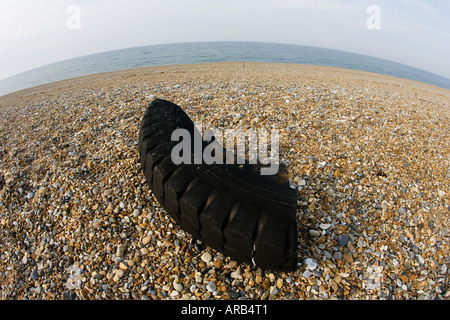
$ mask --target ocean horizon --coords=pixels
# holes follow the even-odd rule
[[[92,54],[57,62],[17,74],[4,79],[0,80],[0,96],[40,85],[87,75],[145,67],[222,62],[254,62],[302,64],[334,67],[372,72],[416,81],[447,89],[450,89],[450,79],[433,73],[410,66],[370,56],[338,50],[291,44],[252,42],[190,42],[186,43],[164,44],[128,48]]]

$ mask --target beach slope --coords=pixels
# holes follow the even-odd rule
[[[303,65],[248,63],[239,62],[153,67],[93,75],[40,86],[0,97],[0,299],[7,299],[284,299],[447,299],[450,295],[448,280],[449,255],[450,173],[450,91],[417,82],[361,71]],[[293,272],[273,272],[238,263],[194,239],[171,220],[152,195],[138,162],[138,130],[146,106],[157,97],[179,104],[193,121],[201,121],[204,129],[278,129],[280,133],[280,158],[287,166],[290,183],[298,192],[298,269]]]

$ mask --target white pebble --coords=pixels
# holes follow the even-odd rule
[[[182,292],[184,288],[182,284],[178,282],[173,282],[173,286],[176,291],[181,292]]]
[[[318,168],[322,168],[326,166],[324,165],[328,164],[324,161],[323,161],[318,164]]]
[[[331,224],[326,224],[322,223],[318,226],[323,230],[325,230],[331,227]]]
[[[202,261],[204,261],[206,263],[210,262],[212,260],[212,256],[211,253],[210,253],[207,251],[205,251],[201,257]]]

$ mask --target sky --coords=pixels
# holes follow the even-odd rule
[[[244,41],[282,43],[306,45],[341,50],[373,56],[405,64],[432,72],[450,78],[450,1],[444,0],[218,0],[0,0],[0,79],[47,64],[89,54],[119,49],[157,44],[208,41]]]

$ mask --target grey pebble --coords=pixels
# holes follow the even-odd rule
[[[349,241],[349,237],[347,235],[343,235],[339,237],[338,242],[340,246],[347,246],[347,245]]]
[[[333,255],[334,259],[338,260],[342,259],[342,253],[340,251],[336,251]]]
[[[213,292],[217,290],[217,288],[216,284],[212,281],[206,286],[208,287],[206,287],[208,291],[212,293]]]
[[[331,259],[332,257],[331,253],[329,251],[325,250],[322,251],[324,252],[322,252],[324,256],[325,257],[327,258],[325,259]]]
[[[316,261],[312,258],[306,258],[304,261],[304,263],[306,267],[306,269],[310,270],[314,270],[318,265]]]
[[[309,270],[305,270],[302,275],[304,278],[309,278],[311,276],[311,272]]]
[[[30,277],[31,279],[36,280],[39,278],[39,275],[36,269],[33,268],[31,272]]]

